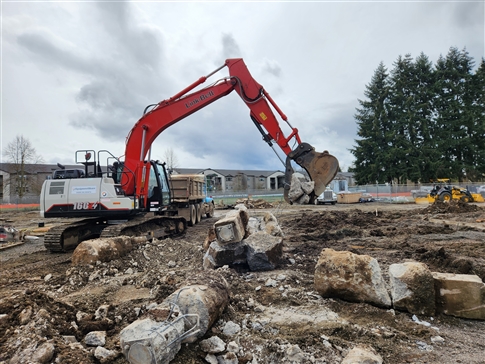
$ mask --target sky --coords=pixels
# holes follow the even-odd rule
[[[222,66],[227,58],[243,58],[254,79],[263,86],[286,115],[291,126],[298,129],[302,141],[311,144],[319,153],[326,149],[337,158],[343,171],[352,166],[354,159],[350,151],[358,138],[355,114],[359,99],[365,99],[364,92],[380,62],[390,70],[398,57],[410,54],[414,59],[423,52],[433,64],[452,47],[467,51],[477,65],[485,55],[485,1],[237,1],[120,2],[116,1],[1,1],[1,102],[0,147],[1,151],[19,135],[29,140],[45,163],[74,164],[76,150],[108,150],[115,156],[124,156],[126,137],[147,106],[169,98],[197,80]],[[162,161],[170,149],[181,168],[283,170],[284,154],[275,143],[276,156],[249,118],[249,109],[235,91],[168,128],[153,143],[151,157]],[[205,81],[201,88],[230,75],[225,67]],[[283,120],[279,120],[284,133],[288,134],[290,129]]]

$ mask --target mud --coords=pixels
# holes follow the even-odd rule
[[[430,205],[365,203],[310,206],[281,205],[270,209],[249,209],[250,216],[261,216],[268,210],[276,216],[285,235],[284,260],[277,270],[266,272],[250,272],[246,265],[219,269],[230,285],[230,304],[204,338],[217,335],[227,342],[236,340],[240,348],[239,363],[283,363],[286,357],[285,347],[297,344],[304,354],[301,363],[340,363],[348,351],[358,344],[370,345],[380,354],[386,363],[484,363],[485,335],[485,322],[460,319],[443,315],[418,318],[432,324],[428,327],[415,322],[410,313],[384,309],[361,303],[351,303],[336,299],[322,299],[313,289],[313,274],[318,257],[323,247],[376,257],[387,280],[388,265],[411,260],[426,263],[432,271],[479,275],[485,281],[485,223],[476,221],[485,220],[485,209],[478,204],[444,204]],[[188,280],[196,280],[202,270],[203,244],[209,229],[225,211],[215,211],[216,217],[204,219],[182,237],[155,241],[141,245],[126,256],[110,262],[72,268],[69,254],[52,254],[43,249],[42,239],[9,249],[0,251],[0,314],[7,315],[0,318],[0,363],[27,363],[29,350],[47,342],[54,343],[55,350],[49,363],[100,363],[93,355],[95,349],[84,344],[84,336],[91,331],[107,331],[106,349],[120,351],[118,333],[127,325],[143,315],[150,303],[162,301]],[[205,356],[197,343],[183,345],[172,364],[205,363]],[[3,213],[18,228],[34,228],[39,220],[35,212],[23,213]],[[240,324],[243,331],[236,337],[226,337],[221,330],[228,320]],[[109,305],[106,317],[96,319],[96,310],[102,305]],[[127,363],[122,355],[107,363]],[[74,336],[79,344],[72,344],[63,336]],[[266,286],[268,279],[276,280],[277,286]]]

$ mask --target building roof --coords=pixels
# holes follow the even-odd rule
[[[246,176],[267,177],[272,175],[278,172],[285,173],[278,170],[270,170],[272,171],[264,170],[248,170],[240,169],[236,170],[228,169],[214,169],[208,168],[204,169],[184,168],[173,168],[179,174],[199,174],[203,173],[207,174],[206,171],[213,171],[223,176],[228,177],[235,176],[239,174],[245,174]]]
[[[31,174],[49,174],[58,169],[61,169],[55,164],[25,164],[25,169],[26,173]],[[16,173],[18,165],[13,163],[0,163],[0,170],[4,171],[4,172],[12,174],[12,173]],[[79,165],[66,165],[65,168],[68,169],[84,169],[84,166],[77,164]]]

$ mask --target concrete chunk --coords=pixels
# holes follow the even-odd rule
[[[246,229],[249,219],[247,211],[240,209],[242,210],[234,210],[230,212],[223,218],[218,221],[214,224],[215,231],[217,240],[221,245],[233,243],[242,241],[248,233],[247,233]]]
[[[247,263],[252,271],[266,271],[275,269],[281,261],[283,254],[283,239],[278,236],[273,236],[262,231],[259,231],[249,236],[245,241],[247,245]]]
[[[323,249],[316,266],[314,278],[315,289],[324,297],[340,298],[346,300],[356,302],[367,302],[382,307],[391,307],[391,300],[386,288],[379,265],[376,259],[366,255],[359,255],[346,251],[336,251],[332,249]]]
[[[445,314],[462,318],[485,320],[485,285],[479,277],[475,275],[445,273],[433,272],[432,274],[434,279],[437,310]]]
[[[94,239],[81,242],[74,251],[72,257],[72,265],[92,264],[97,261],[106,262],[124,256],[133,249],[133,247],[146,241],[146,237],[117,236],[119,237]]]
[[[212,268],[221,267],[225,265],[232,265],[237,264],[246,263],[246,256],[247,246],[245,241],[237,242],[225,245],[220,245],[217,241],[213,241],[210,245],[204,257],[204,268]]]
[[[431,316],[435,314],[435,302],[434,281],[431,273],[426,264],[417,262],[407,262],[400,264],[392,264],[389,268],[389,273],[392,299],[394,308],[407,311],[413,314]]]
[[[228,284],[220,274],[212,271],[204,271],[187,281],[185,285],[165,299],[162,303],[151,308],[148,312],[146,317],[135,321],[120,332],[120,341],[124,356],[131,364],[146,363],[167,363],[171,361],[180,349],[182,343],[193,342],[202,337],[225,309],[229,301]]]

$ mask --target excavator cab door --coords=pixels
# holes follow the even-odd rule
[[[170,191],[167,174],[164,165],[163,165],[152,160],[151,164],[149,180],[148,191],[148,206],[150,211],[159,211],[164,207],[170,205]]]

